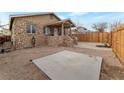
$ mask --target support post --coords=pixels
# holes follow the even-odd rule
[[[63,22],[61,28],[61,32],[62,34],[60,35],[64,36],[64,23]]]
[[[71,24],[69,30],[70,28],[70,36],[72,36],[71,28]]]

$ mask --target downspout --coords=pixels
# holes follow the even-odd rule
[[[35,33],[32,33],[32,43],[33,47],[35,47],[36,41]]]

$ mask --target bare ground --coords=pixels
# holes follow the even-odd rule
[[[0,54],[0,79],[4,80],[8,79],[6,80],[43,80],[50,79],[41,71],[33,64],[32,64],[31,60],[42,57],[64,50],[68,50],[78,52],[87,54],[93,56],[99,56],[103,57],[103,62],[101,70],[100,79],[106,80],[107,78],[108,80],[115,79],[124,79],[124,68],[123,66],[116,57],[112,51],[99,50],[83,48],[74,48],[56,47],[48,47],[44,46],[46,47],[38,47],[26,49],[23,49],[10,52],[2,54]]]

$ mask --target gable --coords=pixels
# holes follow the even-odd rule
[[[48,13],[46,14],[34,14],[24,15],[20,15],[10,16],[10,24],[9,29],[12,30],[12,27],[14,19],[23,18],[28,18],[26,17],[30,18],[32,17],[36,18],[40,16],[40,17],[49,16],[50,19],[53,19],[51,18],[58,20],[56,21],[61,21],[61,19],[53,13]]]

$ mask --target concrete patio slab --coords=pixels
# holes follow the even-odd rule
[[[101,57],[96,57],[87,55],[80,53],[79,53],[68,51],[65,50],[65,51],[60,52],[52,55],[37,59],[33,60],[33,63],[47,75],[50,79],[55,80],[97,80],[99,79],[100,71],[101,67],[102,59]]]

